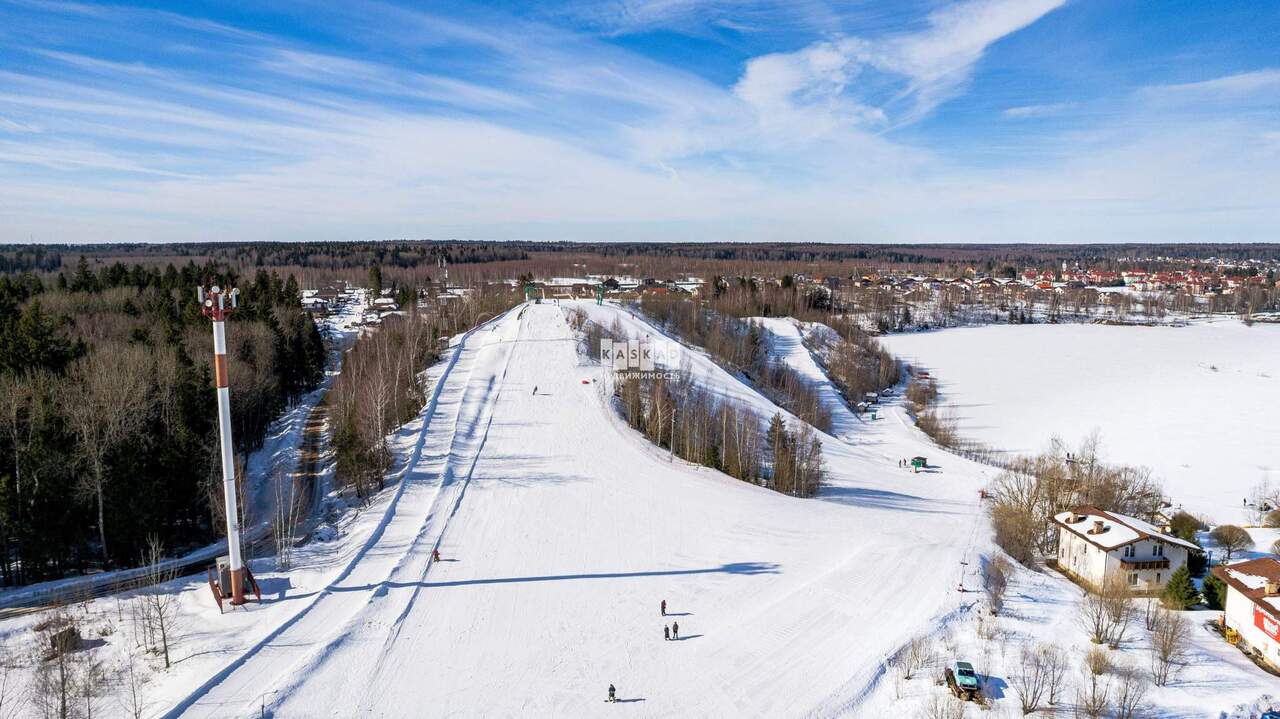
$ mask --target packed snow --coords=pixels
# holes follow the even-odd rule
[[[1276,409],[1280,404],[1280,326],[1222,321],[1177,327],[1141,327],[1070,324],[998,325],[885,336],[882,342],[899,357],[929,370],[939,382],[943,408],[954,413],[961,435],[1010,453],[1033,453],[1044,449],[1054,434],[1073,445],[1098,429],[1108,461],[1150,467],[1176,504],[1221,523],[1246,523],[1242,502],[1261,481],[1280,482],[1280,442],[1276,441]]]

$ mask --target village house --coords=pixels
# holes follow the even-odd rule
[[[1156,526],[1142,520],[1084,505],[1053,515],[1052,520],[1058,527],[1057,568],[1083,585],[1097,589],[1102,586],[1105,576],[1118,575],[1132,591],[1139,594],[1157,594],[1163,589],[1172,573],[1187,563],[1191,551],[1200,551],[1196,545],[1160,531]]]
[[[1228,565],[1213,566],[1213,573],[1227,584],[1227,592],[1224,604],[1223,625],[1228,637],[1254,653],[1273,667],[1280,670],[1280,561],[1272,557],[1265,557]]]

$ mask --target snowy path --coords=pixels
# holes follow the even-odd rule
[[[268,637],[244,653],[177,707],[170,715],[219,717],[243,713],[283,682],[287,682],[351,639],[366,607],[380,604],[389,586],[407,576],[422,576],[438,533],[442,514],[447,516],[450,501],[460,489],[454,467],[474,454],[486,407],[491,412],[496,393],[493,368],[506,362],[518,323],[509,317],[480,329],[456,348],[452,366],[440,381],[428,422],[424,426],[413,456],[378,528],[337,579],[318,594],[289,597],[305,605]]]
[[[589,716],[599,712],[607,685],[614,682],[625,701],[609,711],[630,716],[755,716],[856,715],[859,701],[876,686],[884,656],[940,617],[961,611],[971,596],[954,592],[963,561],[973,550],[980,468],[948,458],[936,476],[897,471],[895,457],[923,445],[914,428],[880,421],[865,446],[824,439],[830,482],[819,501],[789,498],[680,461],[672,462],[620,422],[599,395],[600,368],[581,366],[567,324],[557,306],[532,304],[471,337],[439,384],[439,400],[381,529],[352,561],[345,575],[316,596],[293,599],[309,606],[191,696],[172,716],[234,716],[253,713],[263,698],[272,716]],[[715,392],[735,395],[766,416],[777,408],[696,353],[690,353],[686,368]],[[657,330],[607,305],[593,310],[643,333]],[[680,621],[682,642],[663,642],[662,624]],[[660,618],[657,604],[665,597],[674,616]],[[427,561],[438,540],[444,562]]]
[[[794,319],[788,318],[756,317],[750,319],[761,324],[768,332],[770,355],[780,359],[809,382],[831,414],[831,435],[846,441],[853,441],[862,429],[863,422],[851,411],[840,392],[831,381],[824,370],[819,366],[804,343],[800,328]]]

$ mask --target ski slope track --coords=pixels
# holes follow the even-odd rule
[[[830,380],[804,343],[802,325],[792,318],[756,317],[751,319],[767,330],[769,351],[808,382],[812,389],[816,391],[831,417],[831,434],[841,440],[855,442],[865,423],[851,410],[838,389]]]
[[[306,601],[306,605],[261,641],[252,646],[168,713],[166,717],[222,717],[243,715],[279,690],[274,685],[286,681],[351,635],[351,625],[365,606],[384,596],[387,584],[413,565],[430,560],[429,532],[445,485],[456,486],[453,475],[445,476],[455,451],[455,440],[472,385],[471,380],[477,363],[492,359],[495,349],[500,347],[499,331],[518,328],[507,314],[464,334],[456,345],[424,411],[429,420],[424,423],[410,459],[401,470],[395,493],[378,525],[346,567],[329,586]],[[473,416],[471,430],[477,425]]]
[[[956,587],[976,588],[977,555],[988,550],[976,495],[991,470],[940,452],[894,407],[836,437],[822,435],[827,478],[819,498],[795,499],[669,457],[626,426],[610,408],[607,371],[581,359],[561,306],[524,304],[459,341],[424,413],[425,420],[381,523],[338,577],[320,593],[282,599],[306,604],[169,712],[168,717],[257,716],[262,706],[273,717],[739,716],[780,717],[877,715],[861,706],[881,681],[886,657],[911,638],[967,613],[979,595]],[[751,407],[764,419],[781,410],[695,349],[683,348],[679,368],[707,390]],[[616,321],[634,339],[661,339],[661,331],[617,306],[567,302],[607,327]],[[930,471],[914,475],[896,463],[917,453],[930,457]],[[663,624],[680,623],[680,641],[663,641]],[[618,687],[619,704],[602,704],[609,683]],[[776,343],[774,352],[806,351],[800,344]],[[664,598],[671,616],[658,614]]]

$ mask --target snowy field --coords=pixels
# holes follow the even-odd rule
[[[1241,502],[1260,481],[1280,482],[1280,445],[1276,430],[1280,414],[1280,326],[1225,321],[1178,327],[1135,327],[1072,324],[1056,325],[999,325],[884,336],[883,343],[897,356],[931,371],[939,381],[943,404],[955,414],[962,435],[1006,452],[1031,453],[1042,450],[1055,433],[1074,446],[1096,428],[1102,436],[1104,454],[1110,461],[1150,467],[1176,503],[1221,523],[1246,521]]]

